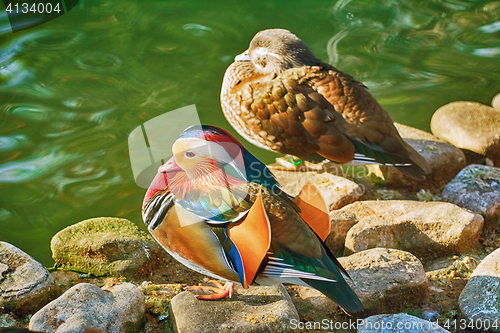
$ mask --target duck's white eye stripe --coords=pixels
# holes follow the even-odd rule
[[[258,56],[266,56],[264,55],[272,56],[280,60],[282,59],[282,56],[273,52],[270,52],[267,48],[259,47],[252,51]]]

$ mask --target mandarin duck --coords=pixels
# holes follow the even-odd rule
[[[201,299],[218,299],[232,294],[233,282],[240,282],[245,289],[252,285],[271,285],[283,282],[316,288],[347,311],[353,313],[363,311],[363,306],[357,296],[344,279],[348,274],[326,246],[324,242],[329,233],[330,227],[327,209],[319,191],[311,184],[307,184],[295,198],[285,193],[268,168],[250,153],[229,133],[216,127],[202,125],[187,128],[175,142],[172,148],[173,156],[160,168],[145,196],[143,204],[143,219],[149,231],[168,253],[189,268],[212,277],[229,281],[216,295],[196,295]],[[189,287],[193,291],[199,287]]]
[[[258,32],[250,43],[248,50],[238,56],[225,72],[221,93],[221,106],[227,120],[241,136],[258,147],[284,154],[290,154],[306,160],[319,161],[325,159],[344,164],[377,164],[394,165],[403,173],[415,179],[424,179],[430,169],[425,159],[401,138],[389,115],[368,91],[366,86],[332,66],[317,59],[307,45],[290,31],[282,29],[271,29]]]

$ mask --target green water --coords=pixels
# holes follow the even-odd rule
[[[426,130],[433,112],[442,105],[455,100],[468,100],[489,104],[493,96],[500,91],[500,1],[461,1],[457,0],[393,1],[344,0],[336,1],[232,1],[225,3],[213,1],[83,1],[69,13],[44,25],[16,33],[10,32],[6,15],[0,15],[0,177],[0,240],[14,244],[48,266],[52,264],[49,239],[59,230],[84,219],[101,216],[125,217],[141,225],[140,208],[145,190],[135,185],[128,155],[127,138],[132,130],[146,121],[165,112],[195,103],[203,123],[220,126],[234,133],[222,115],[219,102],[219,93],[224,71],[235,56],[246,49],[251,38],[259,30],[277,27],[289,29],[307,42],[318,57],[349,73],[366,84],[395,121]],[[277,156],[246,144],[251,151],[267,163]]]

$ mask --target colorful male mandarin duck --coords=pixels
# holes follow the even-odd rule
[[[227,70],[224,77],[221,94],[221,106],[226,118],[239,134],[252,143],[262,148],[284,154],[289,154],[310,160],[327,159],[340,163],[363,164],[384,164],[397,166],[400,171],[416,179],[424,179],[430,170],[426,160],[402,139],[388,114],[368,91],[366,87],[352,77],[317,59],[307,45],[288,30],[278,29],[271,29],[258,32],[250,43],[249,49],[237,57]]]
[[[143,204],[143,219],[154,238],[175,258],[188,267],[201,273],[220,279],[239,282],[246,288],[251,285],[270,285],[283,282],[316,288],[349,312],[353,313],[362,311],[363,307],[357,296],[345,281],[342,274],[348,275],[324,243],[330,229],[327,207],[315,186],[307,184],[295,199],[284,193],[268,168],[251,154],[232,136],[224,130],[210,126],[193,126],[183,132],[173,146],[173,156],[161,167],[146,194]],[[216,299],[231,295],[233,284],[228,282],[218,295],[197,295],[203,299]]]

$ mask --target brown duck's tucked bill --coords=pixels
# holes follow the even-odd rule
[[[375,164],[394,165],[403,173],[416,179],[424,179],[430,169],[425,159],[401,138],[389,115],[368,91],[366,87],[352,77],[317,59],[308,46],[291,32],[281,29],[272,29],[259,32],[251,41],[249,49],[243,54],[236,57],[236,61],[230,65],[225,74],[221,94],[221,105],[226,118],[239,134],[252,143],[262,148],[284,154],[291,154],[307,160],[325,158],[338,163]]]

